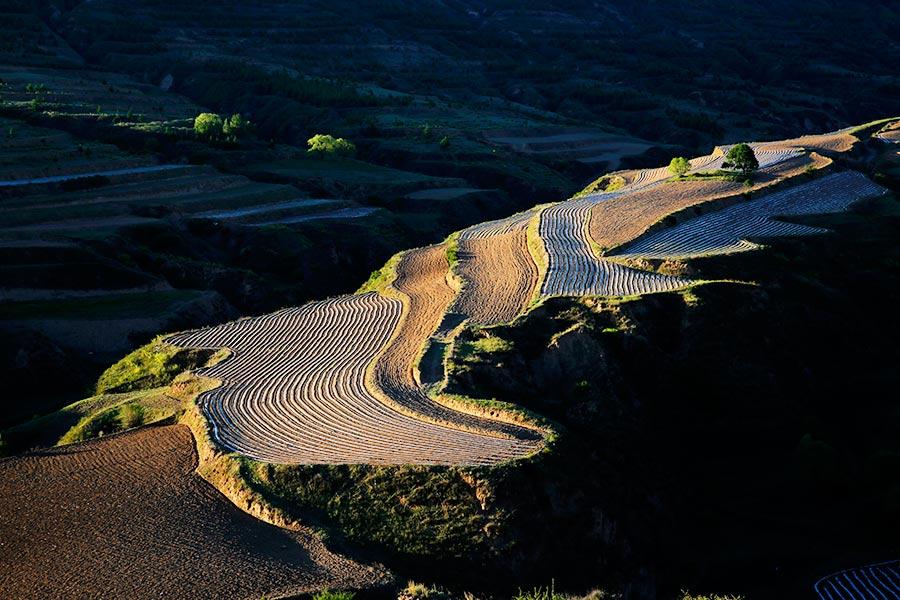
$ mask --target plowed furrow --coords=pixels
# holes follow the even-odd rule
[[[0,539],[4,568],[0,570],[0,589],[7,598],[85,598],[102,589],[104,596],[128,598],[197,598],[201,597],[256,598],[272,594],[295,594],[328,587],[359,587],[375,583],[378,574],[350,560],[330,553],[310,531],[290,532],[264,523],[241,511],[193,472],[197,461],[190,431],[182,425],[142,429],[90,442],[0,461]]]
[[[538,271],[527,249],[525,229],[520,229],[501,235],[478,239],[460,240],[458,247],[458,274],[464,283],[462,290],[451,308],[452,312],[464,314],[474,323],[485,325],[511,321],[526,307],[531,298],[537,283]]]
[[[194,347],[228,347],[234,352],[228,360],[199,372],[223,382],[221,386],[200,396],[199,402],[212,427],[214,438],[223,446],[256,459],[276,463],[467,464],[490,464],[526,453],[529,448],[515,440],[480,435],[427,422],[402,413],[378,400],[366,386],[366,370],[374,358],[388,343],[401,320],[402,303],[373,293],[332,299],[169,338],[169,343]]]
[[[753,248],[746,240],[825,233],[826,229],[778,221],[777,217],[797,216],[841,212],[859,200],[884,193],[883,189],[858,172],[849,171],[833,174],[811,182],[766,196],[759,200],[742,203],[694,218],[675,226],[652,233],[625,247],[618,255],[645,258],[672,258],[736,252]]]

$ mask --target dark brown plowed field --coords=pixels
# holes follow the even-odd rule
[[[87,598],[251,598],[323,588],[362,587],[379,579],[376,571],[330,552],[308,532],[292,532],[268,525],[242,512],[194,472],[198,460],[189,428],[179,425],[141,429],[130,433],[0,461],[0,597],[20,599]]]

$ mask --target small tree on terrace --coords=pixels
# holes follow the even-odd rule
[[[759,167],[758,161],[752,148],[747,143],[740,143],[732,147],[728,152],[723,163],[723,167],[736,169],[747,175]]]
[[[690,168],[690,164],[689,160],[683,157],[674,157],[671,161],[668,167],[669,172],[680,177],[685,175]]]
[[[227,135],[234,136],[235,138],[244,136],[250,132],[251,127],[251,123],[239,113],[235,113],[223,122],[223,132]]]
[[[206,139],[218,139],[222,135],[224,128],[224,123],[222,119],[218,114],[212,113],[201,113],[195,118],[194,125],[194,132],[198,137]]]
[[[355,153],[356,149],[354,144],[343,138],[334,138],[333,136],[325,134],[317,134],[309,139],[307,143],[309,147],[308,152],[315,154],[345,156],[350,156]]]

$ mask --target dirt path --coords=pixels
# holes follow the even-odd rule
[[[467,315],[473,323],[487,325],[511,321],[528,305],[538,281],[538,271],[527,249],[526,230],[521,229],[492,237],[460,240],[458,247],[459,264],[457,272],[464,282],[463,288],[450,311]]]
[[[253,598],[280,593],[297,593],[324,588],[361,587],[377,583],[379,572],[328,551],[310,531],[292,532],[268,525],[242,512],[193,472],[198,460],[189,428],[178,425],[143,429],[108,438],[0,461],[0,589],[4,598],[65,599],[101,596],[113,598]]]

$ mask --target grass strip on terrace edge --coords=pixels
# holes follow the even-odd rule
[[[406,250],[397,253],[390,257],[382,267],[372,272],[369,278],[354,294],[364,294],[370,292],[374,292],[389,296],[396,296],[391,292],[393,283],[397,277],[397,267],[404,254],[410,250]]]
[[[576,199],[593,194],[606,193],[616,191],[622,188],[626,185],[626,181],[624,177],[617,173],[607,173],[597,178],[581,190],[573,195],[570,199]],[[604,182],[607,185],[603,186]]]
[[[722,181],[740,183],[745,183],[749,182],[752,186],[752,181],[749,175],[736,171],[731,171],[720,169],[712,171],[704,171],[672,177],[668,181],[673,182],[696,181]]]
[[[444,373],[442,381],[431,389],[428,394],[432,400],[449,408],[525,427],[543,433],[544,444],[534,452],[513,460],[532,457],[545,451],[557,440],[563,426],[539,414],[514,404],[491,399],[480,399],[458,394],[450,394],[445,391],[449,380],[449,375],[454,366],[452,358],[455,352],[458,333],[464,328],[462,323],[444,351]],[[490,327],[477,327],[481,329],[490,329]]]
[[[526,311],[534,307],[541,297],[541,291],[542,285],[546,277],[549,266],[549,256],[539,232],[541,215],[545,209],[557,203],[546,203],[548,204],[539,205],[534,208],[534,214],[526,226],[526,246],[529,254],[538,271],[537,284],[533,291],[531,301]]]
[[[896,116],[894,117],[884,118],[868,122],[854,127],[849,130],[849,134],[855,135],[868,132],[867,130],[885,125],[894,121],[900,120],[900,116]]]
[[[447,236],[443,242],[446,246],[446,254],[448,265],[448,272],[447,276],[448,284],[456,291],[457,295],[461,292],[465,285],[464,279],[458,274],[457,269],[459,265],[458,252],[460,231],[456,231]]]

